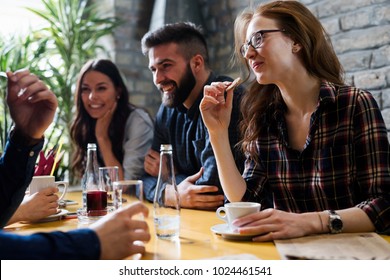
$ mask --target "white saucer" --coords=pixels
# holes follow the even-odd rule
[[[227,223],[224,224],[219,224],[215,225],[210,228],[212,232],[221,236],[226,239],[237,240],[251,240],[253,236],[257,236],[256,235],[250,234],[241,234],[230,229]]]
[[[66,215],[69,211],[65,209],[59,209],[61,210],[57,213],[44,218],[38,221],[36,221],[40,223],[45,222],[49,222],[53,221],[60,220],[62,216]]]

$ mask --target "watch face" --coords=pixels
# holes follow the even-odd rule
[[[329,210],[327,211],[329,214],[329,221],[328,226],[330,230],[330,233],[334,233],[333,234],[342,232],[343,227],[343,223],[341,217],[333,210]]]
[[[337,219],[332,220],[332,228],[336,231],[338,231],[342,229],[343,225],[342,221],[340,219],[336,218]]]

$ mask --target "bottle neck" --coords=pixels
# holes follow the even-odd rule
[[[166,151],[166,150],[161,149],[160,156],[160,166],[155,195],[154,202],[161,206],[167,207],[178,210],[180,209],[179,197],[176,184],[175,173],[172,154],[171,150]]]
[[[172,153],[171,151],[169,152],[162,151],[160,155],[160,176],[161,176],[168,179],[169,178],[173,176],[174,176],[173,164]]]
[[[97,173],[98,171],[97,154],[97,153],[96,149],[88,149],[87,154],[87,159],[85,172],[93,172]]]

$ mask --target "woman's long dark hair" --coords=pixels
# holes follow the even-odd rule
[[[97,71],[109,77],[113,83],[119,95],[116,109],[109,127],[109,137],[112,143],[112,151],[118,161],[122,162],[124,155],[123,148],[124,130],[126,121],[129,115],[135,106],[129,103],[129,93],[125,84],[116,65],[109,60],[104,59],[88,61],[82,68],[79,75],[76,87],[75,100],[75,104],[76,108],[75,117],[71,125],[70,133],[73,146],[73,151],[71,168],[75,175],[80,178],[84,172],[87,146],[88,143],[97,143],[95,132],[96,119],[91,118],[84,107],[81,96],[82,92],[82,83],[86,73],[92,71]],[[102,158],[98,156],[99,163],[102,167],[104,164]]]

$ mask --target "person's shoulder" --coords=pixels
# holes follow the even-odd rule
[[[141,118],[148,122],[150,122],[152,119],[150,115],[146,110],[147,109],[140,108],[139,107],[135,108],[132,112],[133,115],[134,113],[134,116]]]
[[[336,95],[341,96],[356,96],[366,98],[372,98],[373,96],[371,92],[365,89],[359,88],[351,85],[345,84],[341,85],[334,85],[335,88],[337,93],[336,94]]]
[[[172,120],[177,118],[178,111],[176,108],[172,108],[165,106],[162,104],[161,104],[155,116],[155,125],[163,127],[169,127]]]
[[[145,123],[152,126],[153,125],[153,121],[150,115],[145,109],[137,107],[135,107],[131,112],[128,117],[127,122],[128,124],[134,122],[140,122]]]
[[[334,99],[336,103],[341,104],[355,104],[355,105],[359,104],[364,107],[369,106],[367,105],[377,107],[379,103],[374,95],[369,91],[365,89],[359,88],[352,85],[345,84],[339,85],[328,83],[327,86],[334,95]]]

